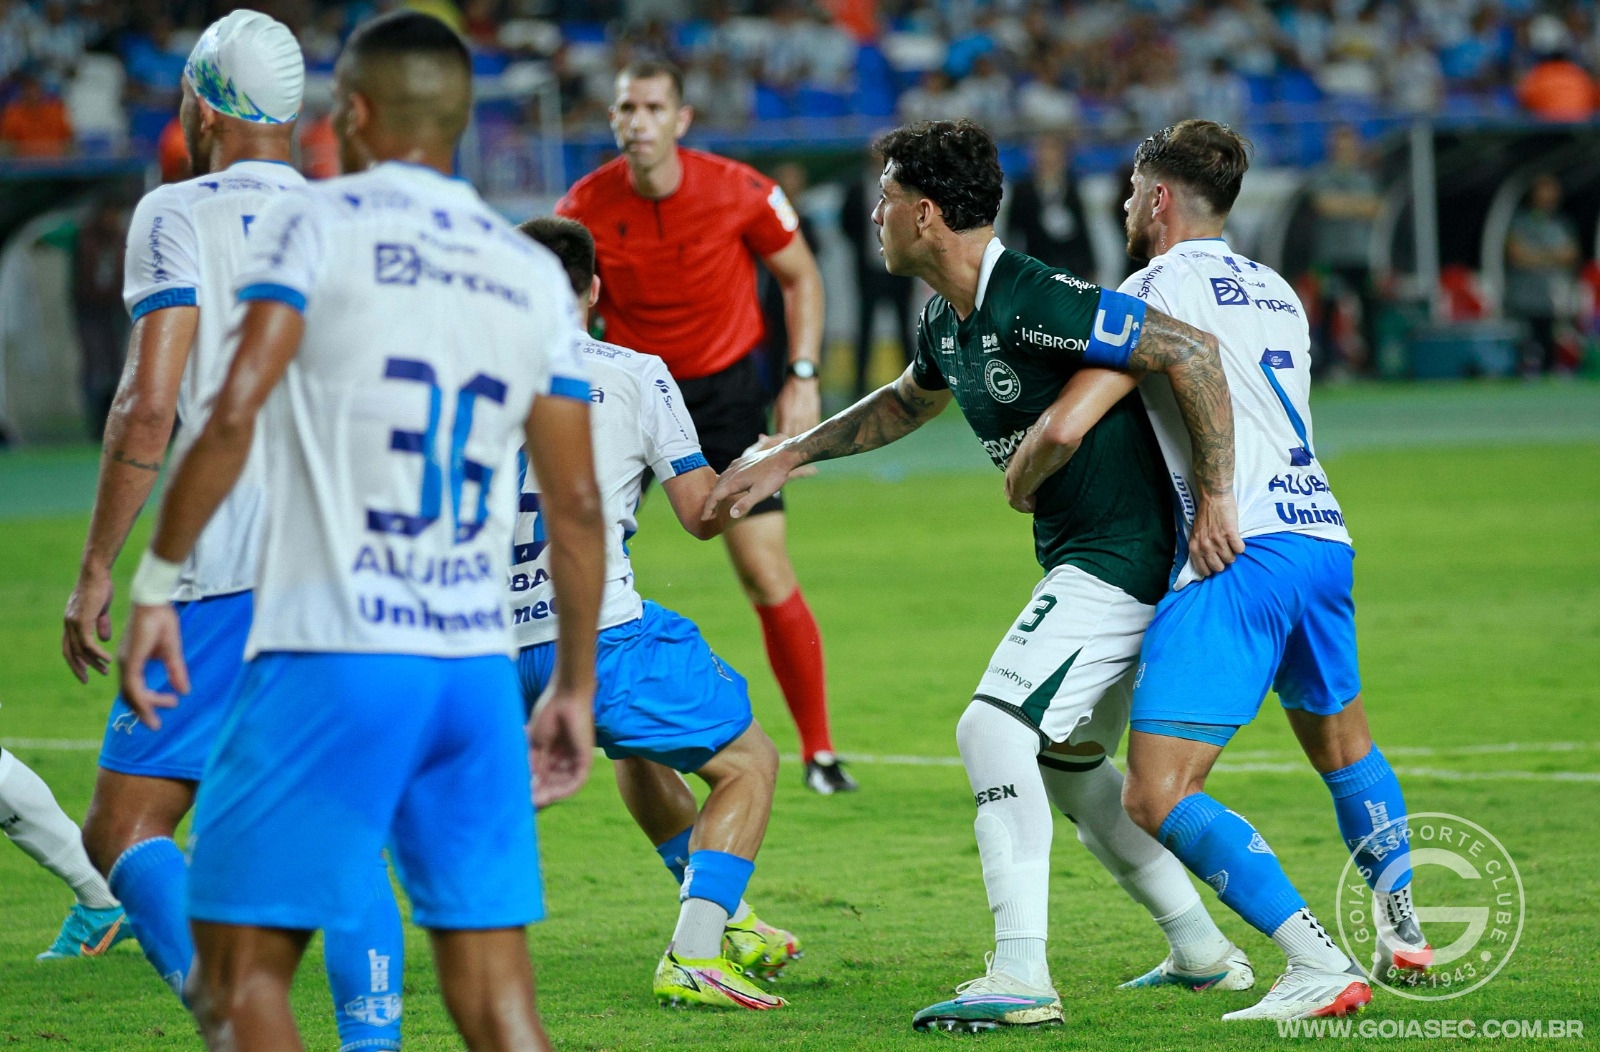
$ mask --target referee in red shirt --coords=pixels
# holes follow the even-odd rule
[[[582,222],[593,233],[602,288],[598,307],[608,341],[658,355],[678,382],[710,467],[720,473],[768,429],[766,399],[753,355],[765,336],[756,289],[755,259],[759,257],[781,287],[790,342],[787,376],[775,403],[773,431],[795,435],[817,424],[821,415],[817,375],[823,325],[823,287],[816,260],[798,232],[799,216],[776,183],[742,163],[677,145],[692,121],[692,109],[683,102],[682,73],[669,63],[646,61],[629,64],[618,76],[610,123],[622,156],[578,181],[556,206],[556,213]],[[782,493],[757,505],[723,535],[741,585],[760,618],[769,661],[800,734],[806,786],[824,795],[857,788],[831,751],[821,639],[787,552]]]

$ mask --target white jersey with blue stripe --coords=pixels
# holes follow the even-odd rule
[[[680,391],[660,358],[586,338],[577,345],[589,378],[595,470],[607,526],[606,579],[598,628],[605,629],[637,619],[642,612],[627,545],[637,529],[636,515],[647,471],[663,482],[707,464]],[[519,647],[538,645],[557,638],[558,628],[547,547],[540,517],[539,482],[525,460],[509,585],[515,636]]]
[[[221,172],[155,188],[140,201],[130,225],[125,259],[124,302],[134,321],[163,308],[185,306],[199,307],[198,329],[180,382],[177,404],[179,427],[172,460],[176,464],[201,431],[228,372],[232,349],[227,339],[236,322],[235,280],[245,260],[248,233],[257,217],[282,191],[305,186],[305,179],[292,167],[282,162],[243,160]],[[183,567],[173,599],[180,602],[241,591],[253,587],[259,550],[263,497],[259,449],[253,449],[239,480],[199,538]]]
[[[1233,251],[1222,238],[1183,241],[1125,280],[1120,290],[1217,337],[1231,394],[1235,433],[1235,491],[1242,537],[1292,531],[1351,544],[1342,512],[1316,454],[1309,403],[1311,362],[1308,325],[1303,305],[1290,285],[1276,272]],[[1181,549],[1194,513],[1190,440],[1166,376],[1147,376],[1140,388],[1172,479],[1182,519]],[[1181,550],[1181,568],[1175,572],[1174,588],[1180,588],[1196,579]]]
[[[393,162],[281,195],[261,216],[252,232],[251,257],[237,284],[240,301],[275,300],[304,312],[304,336],[261,421],[268,499],[254,622],[246,651],[321,651],[461,657],[514,652],[505,592],[522,427],[535,397],[589,398],[584,369],[576,354],[577,317],[566,275],[552,255],[509,226],[465,183],[425,168]]]

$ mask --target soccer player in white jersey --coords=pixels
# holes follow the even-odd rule
[[[252,226],[274,198],[306,183],[288,161],[304,83],[303,59],[291,31],[265,15],[241,9],[218,21],[201,36],[186,64],[180,118],[196,177],[151,191],[139,204],[129,231],[124,295],[134,326],[127,366],[108,422],[96,501],[77,584],[67,604],[62,652],[79,680],[107,669],[112,566],[154,485],[176,419],[182,424],[176,456],[181,457],[201,431],[228,369],[227,334],[236,320],[233,283],[244,262]],[[186,912],[188,865],[172,834],[189,809],[241,672],[261,537],[263,480],[259,454],[251,455],[236,485],[187,558],[172,595],[181,612],[193,696],[157,730],[142,725],[123,697],[116,700],[109,716],[84,837],[91,857],[125,902],[130,922],[150,962],[180,996],[195,952]],[[342,1042],[348,1047],[398,1049],[403,936],[385,865],[375,852],[367,904],[330,929],[326,956]],[[168,689],[158,669],[152,671],[151,690]]]
[[[197,796],[188,906],[198,952],[191,997],[211,1047],[300,1048],[287,993],[312,931],[338,925],[367,900],[372,859],[388,844],[420,924],[431,932],[446,1004],[472,1049],[545,1049],[522,928],[543,915],[529,766],[504,589],[513,515],[517,448],[524,440],[539,474],[565,631],[552,698],[531,727],[539,804],[574,793],[587,774],[592,748],[593,643],[603,565],[603,538],[590,452],[587,387],[574,354],[575,312],[559,266],[448,172],[471,111],[470,57],[458,36],[428,15],[400,11],[358,27],[336,66],[334,124],[346,177],[278,194],[258,215],[235,289],[244,306],[234,358],[205,425],[176,472],[132,589],[133,614],[122,644],[121,685],[134,714],[152,728],[177,700],[146,684],[147,662],[164,664],[175,693],[188,693],[180,618],[167,601],[196,542],[246,468],[262,406],[272,397],[260,452],[266,492],[246,669]]]
[[[1224,1019],[1281,1019],[1348,1014],[1370,1001],[1367,973],[1330,940],[1258,831],[1204,792],[1206,776],[1234,732],[1254,718],[1268,690],[1276,691],[1297,738],[1333,796],[1339,829],[1376,898],[1373,961],[1382,971],[1427,969],[1433,957],[1412,909],[1404,800],[1397,777],[1371,739],[1361,699],[1351,592],[1354,553],[1339,504],[1315,451],[1309,406],[1310,354],[1305,308],[1280,275],[1233,250],[1221,234],[1248,165],[1249,146],[1236,132],[1210,121],[1188,120],[1162,130],[1138,147],[1126,222],[1129,256],[1151,262],[1124,282],[1122,290],[1219,337],[1235,423],[1235,494],[1245,551],[1227,571],[1198,581],[1184,559],[1183,542],[1193,511],[1190,445],[1168,383],[1155,375],[1140,385],[1170,473],[1183,526],[1171,590],[1146,631],[1133,702],[1125,800],[1130,816],[1216,890],[1221,900],[1285,950],[1289,968],[1260,1003]],[[1086,373],[1055,405],[1056,421],[1069,436],[1129,390],[1128,376]],[[1007,485],[1024,495],[1072,450],[1067,445],[1037,444],[1028,463],[1014,463]]]
[[[743,898],[771,810],[778,754],[753,715],[744,678],[714,655],[693,622],[638,595],[626,542],[637,532],[636,511],[647,475],[654,472],[683,527],[700,540],[718,536],[728,520],[703,521],[700,512],[717,479],[704,457],[678,387],[660,358],[585,338],[578,348],[589,373],[596,470],[608,526],[606,586],[601,609],[595,715],[597,740],[612,760],[624,801],[682,888],[679,923],[655,973],[655,994],[665,1004],[766,1010],[786,1003],[745,979],[745,975],[775,978],[801,951],[795,936],[761,922]],[[523,480],[510,586],[524,703],[531,708],[549,682],[558,630],[537,475],[528,471]],[[567,270],[583,323],[599,295],[595,243],[587,228],[573,219],[551,217],[527,221],[519,229],[554,252]],[[677,772],[695,773],[712,789],[698,817],[693,794]]]

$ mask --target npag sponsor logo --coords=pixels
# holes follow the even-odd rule
[[[450,286],[459,286],[467,291],[493,296],[524,310],[529,307],[529,297],[524,290],[512,288],[488,276],[461,270],[451,270],[434,264],[421,254],[413,244],[378,243],[375,247],[375,279],[378,284],[416,286],[424,280]]]
[[[1013,403],[1021,394],[1022,386],[1020,379],[1012,368],[1001,359],[991,359],[986,362],[984,369],[984,377],[986,388],[993,399],[1003,404]]]
[[[1299,316],[1299,310],[1295,305],[1284,300],[1276,299],[1263,299],[1257,298],[1254,302],[1258,309],[1269,311],[1275,313],[1288,313],[1294,316]]]

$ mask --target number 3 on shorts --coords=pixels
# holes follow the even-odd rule
[[[1025,622],[1018,622],[1018,630],[1028,633],[1035,631],[1040,625],[1045,617],[1057,604],[1057,600],[1053,595],[1045,594],[1039,596],[1038,603],[1032,608],[1029,619]]]

